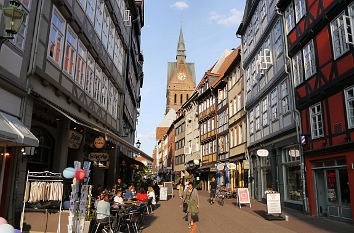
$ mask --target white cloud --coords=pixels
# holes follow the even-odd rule
[[[155,140],[155,132],[154,130],[146,133],[137,133],[137,139],[140,139],[141,141],[148,140]]]
[[[220,24],[228,26],[233,25],[237,25],[241,22],[243,15],[243,11],[238,10],[234,8],[232,10],[231,8],[229,14],[220,14],[216,12],[211,12],[210,15],[209,20],[214,21],[218,24]]]
[[[182,1],[178,1],[176,2],[169,7],[174,8],[175,8],[179,10],[183,10],[187,8],[189,8],[189,6],[186,2]]]

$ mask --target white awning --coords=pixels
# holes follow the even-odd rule
[[[32,146],[36,147],[39,145],[39,141],[23,123],[17,118],[2,112],[0,112],[0,145],[13,146]]]

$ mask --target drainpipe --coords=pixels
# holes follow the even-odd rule
[[[292,77],[293,71],[292,59],[289,57],[288,52],[288,43],[286,37],[285,40],[285,47],[284,45],[285,50],[284,53],[290,65],[290,74],[287,67],[287,63],[285,61],[285,72],[288,74],[290,82],[290,88],[292,97],[293,111],[293,116],[296,123],[296,131],[297,139],[299,147],[300,159],[300,169],[302,185],[303,205],[303,211],[308,214],[308,207],[306,195],[306,187],[305,170],[304,159],[303,150],[301,142],[302,129],[301,128],[301,113],[296,109],[295,92],[295,88]],[[276,13],[280,16],[282,17],[283,23],[283,31],[285,34],[286,30],[285,25],[286,19],[284,15],[285,14],[280,13],[280,9],[276,6]]]

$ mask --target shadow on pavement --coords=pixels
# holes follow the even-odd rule
[[[144,223],[141,229],[143,230],[147,228],[152,225],[152,223],[159,217],[152,215],[147,215],[149,216],[145,216],[144,221]]]

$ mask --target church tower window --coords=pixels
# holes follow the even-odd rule
[[[183,104],[183,94],[180,94],[180,96],[181,100],[180,98],[181,104]]]
[[[174,94],[174,104],[178,103],[177,102],[177,96],[178,95]]]

